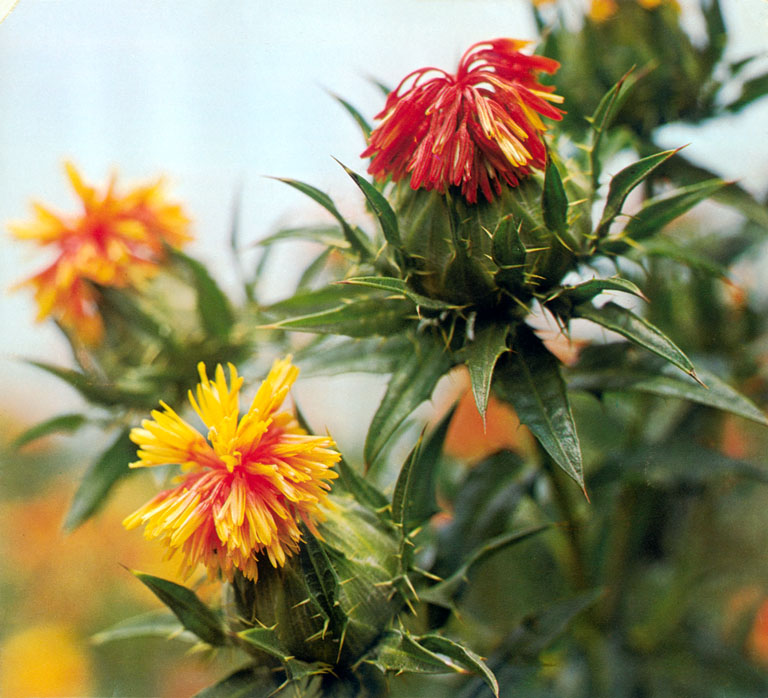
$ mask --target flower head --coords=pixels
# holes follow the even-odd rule
[[[604,22],[614,16],[620,10],[616,0],[592,0],[589,9],[589,18],[594,22],[598,24]],[[670,6],[676,11],[680,10],[677,0],[636,0],[638,5],[647,10],[653,10],[665,4]]]
[[[165,199],[162,179],[119,195],[114,175],[102,192],[86,184],[72,164],[66,163],[66,170],[71,184],[82,204],[82,212],[68,216],[57,214],[40,204],[33,204],[35,217],[32,221],[10,224],[10,230],[17,238],[31,240],[54,251],[53,263],[21,283],[33,287],[38,305],[38,320],[52,316],[87,344],[98,344],[103,337],[104,327],[98,308],[98,292],[96,286],[135,287],[153,274],[165,256],[166,246],[179,247],[192,238],[188,233],[189,221],[180,206]]]
[[[212,575],[219,571],[231,581],[236,568],[249,578],[256,580],[258,558],[265,555],[275,567],[283,565],[287,556],[297,551],[301,538],[300,521],[315,533],[315,522],[323,517],[320,507],[326,500],[330,480],[338,476],[330,467],[341,458],[329,437],[307,435],[290,412],[279,410],[299,372],[287,358],[275,362],[246,413],[240,416],[238,396],[242,381],[231,364],[229,387],[222,366],[217,366],[213,381],[208,378],[204,364],[199,364],[200,382],[194,396],[190,390],[189,401],[208,430],[207,438],[165,404],[131,433],[132,440],[139,445],[138,460],[131,467],[179,464],[183,471],[177,486],[162,492],[123,522],[128,529],[145,524],[145,537],[161,539],[169,548],[169,557],[179,550],[183,559],[183,572],[190,573],[197,563],[203,563]]]
[[[459,187],[468,203],[476,203],[479,189],[489,201],[501,193],[502,182],[513,187],[534,168],[543,168],[547,154],[541,135],[546,129],[541,116],[559,120],[564,113],[550,103],[562,103],[562,98],[553,93],[554,87],[541,85],[535,75],[539,72],[554,73],[560,64],[549,58],[525,55],[518,51],[529,43],[508,38],[476,43],[468,49],[460,60],[456,75],[436,68],[424,68],[410,73],[389,96],[383,110],[376,117],[382,122],[373,132],[362,157],[372,157],[368,172],[381,181],[390,175],[395,182],[410,175],[410,188],[444,191],[451,186]]]

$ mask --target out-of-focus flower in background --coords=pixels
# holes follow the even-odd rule
[[[30,221],[12,223],[8,226],[15,237],[35,242],[54,251],[54,260],[50,265],[18,285],[33,287],[38,307],[38,321],[50,316],[86,344],[95,345],[103,339],[104,327],[98,306],[98,286],[134,288],[153,275],[166,256],[166,246],[178,248],[192,239],[188,231],[189,221],[181,206],[166,200],[162,178],[120,194],[116,188],[116,176],[112,176],[104,189],[100,190],[84,182],[74,165],[66,163],[66,171],[71,184],[82,205],[82,212],[71,215],[58,214],[39,203],[33,203],[35,217]]]
[[[382,122],[372,133],[363,157],[373,157],[368,172],[377,179],[398,181],[410,175],[410,188],[443,191],[456,185],[469,203],[477,202],[478,188],[489,201],[501,193],[501,182],[513,187],[534,168],[543,168],[547,156],[541,134],[547,129],[540,116],[559,120],[563,113],[551,104],[563,102],[551,86],[544,86],[538,81],[537,72],[554,73],[560,64],[549,58],[525,55],[519,51],[529,42],[510,39],[498,39],[473,44],[463,55],[455,75],[430,66],[411,72],[390,94],[383,109],[377,116]]]
[[[0,674],[0,695],[16,698],[39,698],[63,696],[81,696],[90,694],[91,680],[90,659],[79,641],[67,626],[56,624],[42,624],[29,627],[7,637],[0,647],[3,670]]]
[[[615,0],[592,0],[590,5],[589,16],[592,21],[599,23],[607,20],[614,16],[619,10],[619,3]],[[668,5],[678,11],[680,8],[676,0],[635,0],[640,7],[649,10],[653,10],[664,4]]]
[[[189,394],[191,405],[208,429],[208,439],[165,404],[138,428],[134,429],[130,438],[140,446],[139,459],[132,467],[180,464],[185,471],[176,487],[163,491],[124,521],[128,529],[144,524],[146,538],[160,538],[169,548],[169,556],[180,550],[184,572],[189,574],[199,562],[205,565],[211,575],[220,570],[231,582],[236,568],[253,581],[257,578],[258,555],[265,555],[275,567],[283,565],[287,557],[298,549],[301,521],[315,533],[314,521],[322,518],[320,504],[325,503],[330,480],[338,475],[329,468],[341,458],[329,437],[306,435],[291,412],[279,410],[299,372],[288,358],[276,361],[244,415],[240,419],[238,397],[243,380],[231,364],[229,387],[222,366],[217,366],[214,380],[209,379],[201,363],[197,398]]]

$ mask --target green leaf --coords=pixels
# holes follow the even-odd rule
[[[603,96],[592,116],[588,119],[591,125],[593,134],[591,146],[589,152],[592,186],[593,191],[597,191],[601,172],[600,145],[603,135],[608,129],[624,103],[629,93],[636,81],[631,69]]]
[[[436,476],[443,445],[454,410],[450,410],[433,430],[425,442],[421,437],[403,465],[398,476],[392,498],[392,516],[394,521],[402,526],[402,533],[405,538],[418,526],[439,510],[435,498]]]
[[[198,642],[198,637],[186,631],[175,615],[164,610],[153,610],[121,621],[109,628],[99,632],[91,637],[91,643],[99,645],[118,640],[155,637],[170,639],[179,639],[189,642]]]
[[[339,342],[335,338],[321,337],[322,342],[312,344],[306,351],[302,350],[295,354],[296,363],[301,366],[303,376],[335,375],[359,372],[365,373],[386,374],[392,373],[405,354],[411,350],[412,344],[406,337],[396,336],[386,339],[343,339]]]
[[[330,93],[333,98],[340,103],[353,118],[360,128],[366,141],[366,143],[371,133],[372,128],[356,108],[355,108],[348,102],[339,96],[333,93]]]
[[[309,290],[314,281],[324,270],[332,253],[332,247],[327,247],[321,251],[303,271],[296,285],[296,292],[300,293],[304,291]]]
[[[604,279],[592,279],[574,286],[566,286],[559,289],[546,300],[549,302],[558,298],[566,299],[574,306],[588,301],[605,291],[619,291],[634,295],[644,300],[648,300],[641,290],[632,282],[626,279],[617,276]]]
[[[276,680],[276,675],[267,667],[248,667],[235,672],[213,685],[206,688],[195,694],[194,698],[261,698],[277,694],[281,687]]]
[[[660,330],[646,320],[636,315],[631,311],[612,302],[608,302],[599,309],[587,303],[574,308],[574,315],[589,320],[621,335],[640,346],[663,358],[693,377],[697,376],[693,365],[686,355]]]
[[[202,327],[208,335],[226,341],[234,324],[235,319],[233,311],[228,298],[210,275],[205,266],[198,261],[174,249],[172,253],[173,258],[177,260],[191,272],[197,296],[197,309]]]
[[[634,481],[646,486],[651,485],[669,486],[684,483],[691,485],[697,485],[719,480],[725,477],[735,476],[747,478],[764,483],[768,482],[768,469],[743,460],[731,458],[715,450],[707,448],[689,440],[672,440],[659,444],[655,444],[617,454],[610,465],[619,473],[623,483]]]
[[[299,551],[299,558],[306,585],[321,610],[329,621],[328,632],[335,637],[343,637],[347,618],[338,603],[339,590],[340,586],[339,578],[323,546],[311,532],[303,530],[303,541]]]
[[[370,507],[375,510],[383,510],[389,503],[385,495],[362,476],[342,458],[336,466],[339,471],[340,477],[340,483],[355,499],[361,505]]]
[[[435,341],[424,341],[414,346],[412,352],[405,358],[392,375],[384,396],[373,418],[367,434],[364,450],[365,460],[369,466],[375,461],[385,445],[403,421],[423,402],[429,398],[440,377],[447,372],[451,364],[450,357],[442,345]]]
[[[736,183],[728,183],[712,195],[715,200],[740,212],[750,220],[764,228],[768,228],[768,207],[758,201],[746,190]],[[694,164],[681,155],[665,162],[660,168],[659,172],[661,176],[668,177],[681,185],[686,186],[696,183],[707,181],[717,177],[717,174],[705,168]],[[649,143],[648,148],[657,149],[655,145]]]
[[[502,354],[508,351],[507,338],[510,328],[502,323],[491,323],[479,330],[473,340],[465,345],[466,363],[470,378],[472,390],[476,405],[485,426],[485,418],[490,392],[493,374],[497,361]]]
[[[742,86],[741,93],[738,98],[726,106],[727,111],[738,112],[750,104],[768,95],[768,73],[746,80]]]
[[[582,390],[598,393],[613,391],[631,391],[642,392],[664,397],[686,400],[726,411],[764,425],[768,425],[768,420],[762,410],[712,372],[700,367],[697,372],[707,388],[682,374],[668,364],[648,355],[636,356],[637,352],[629,351],[627,344],[613,344],[600,347],[591,347],[585,351],[579,364],[569,371],[569,387],[573,390]]]
[[[114,312],[120,315],[130,324],[132,329],[139,330],[148,336],[160,341],[172,350],[175,349],[175,343],[171,333],[171,328],[166,324],[157,320],[150,312],[142,308],[135,295],[116,288],[104,287],[100,289],[105,316],[108,317],[110,312]]]
[[[621,235],[629,237],[634,241],[639,241],[654,235],[670,222],[685,213],[698,203],[708,198],[728,184],[720,179],[713,179],[683,187],[663,196],[648,200],[641,209],[628,223]]]
[[[436,654],[424,648],[411,636],[406,632],[395,630],[390,630],[385,634],[371,653],[371,657],[366,661],[379,668],[382,672],[411,673],[444,673],[456,671],[455,667],[444,660]]]
[[[429,309],[440,310],[456,309],[460,306],[439,300],[430,298],[411,290],[406,281],[392,277],[379,277],[368,276],[364,277],[351,277],[337,283],[363,286],[386,291],[406,298],[410,300],[418,306]]]
[[[660,257],[676,261],[693,269],[701,271],[720,279],[727,279],[729,275],[728,268],[709,257],[699,253],[687,246],[683,246],[666,237],[660,237],[644,242],[643,251],[647,257]]]
[[[280,242],[292,240],[303,240],[318,243],[328,247],[333,247],[341,249],[349,249],[350,245],[344,236],[342,230],[339,226],[331,225],[317,225],[315,226],[306,226],[281,230],[258,241],[259,246],[267,247]]]
[[[345,237],[351,248],[357,252],[361,261],[369,261],[375,257],[375,251],[369,239],[356,227],[351,226],[343,217],[336,208],[331,198],[326,194],[312,186],[296,180],[284,178],[276,178],[308,196],[328,211],[341,225]]]
[[[540,339],[525,325],[521,325],[512,347],[513,353],[500,361],[496,369],[494,386],[500,398],[510,403],[514,408],[520,421],[527,426],[553,459],[584,490],[584,481],[581,451],[575,425],[558,361],[544,346]]]
[[[402,243],[399,231],[397,216],[385,197],[369,181],[341,163],[339,163],[360,189],[377,218],[387,243],[398,251],[402,248]]]
[[[321,662],[309,663],[296,659],[282,648],[273,629],[269,628],[252,628],[238,633],[238,637],[253,647],[281,661],[285,667],[290,680],[298,680],[305,677],[326,672],[329,667]]]
[[[516,454],[507,450],[502,450],[481,461],[466,471],[465,475],[456,486],[456,495],[452,503],[452,519],[439,530],[437,556],[431,571],[446,579],[471,557],[472,552],[480,548],[490,539],[507,532],[519,506],[530,489],[535,473],[524,468],[522,459]]]
[[[702,54],[702,62],[706,67],[706,72],[710,74],[722,57],[725,48],[727,44],[727,28],[722,13],[719,0],[711,0],[707,3],[702,3],[702,7],[707,33],[707,44],[704,48]]]
[[[580,593],[572,597],[557,601],[548,606],[540,612],[525,618],[519,627],[519,631],[511,634],[511,639],[506,648],[508,656],[516,658],[536,659],[540,653],[555,641],[564,632],[573,619],[599,599],[603,592],[601,589],[592,589]]]
[[[542,211],[545,224],[549,230],[565,237],[568,227],[567,219],[568,207],[568,201],[559,172],[551,156],[547,160],[542,198]]]
[[[112,487],[122,478],[130,473],[129,463],[136,458],[136,445],[132,443],[129,437],[130,431],[126,428],[117,438],[102,454],[99,458],[86,472],[75,494],[64,523],[65,530],[71,531],[92,516],[103,504]]]
[[[654,170],[680,150],[674,149],[655,154],[642,159],[624,168],[611,179],[609,190],[602,216],[595,232],[595,236],[599,239],[605,236],[611,223],[620,212],[628,194]]]
[[[27,429],[21,434],[14,439],[13,444],[14,448],[19,448],[37,439],[57,433],[63,432],[67,432],[71,433],[76,431],[87,422],[87,418],[81,414],[71,413],[57,416],[44,421]]]
[[[121,389],[92,375],[85,374],[72,369],[56,366],[45,362],[35,361],[26,361],[31,365],[35,366],[54,375],[67,383],[81,394],[87,400],[94,403],[109,406],[115,405],[143,407],[154,400],[153,396],[143,391],[132,391]]]
[[[412,317],[413,305],[409,302],[403,300],[371,297],[350,302],[341,306],[308,315],[282,320],[267,326],[271,329],[277,329],[340,335],[360,338],[374,336],[385,336],[398,333],[404,329]]]
[[[418,637],[419,644],[429,650],[447,657],[466,669],[480,676],[485,682],[495,696],[499,697],[499,686],[495,676],[480,656],[465,647],[444,636],[433,634]]]
[[[547,529],[549,525],[539,525],[498,535],[488,541],[472,552],[459,568],[448,578],[432,586],[418,591],[419,599],[448,608],[452,608],[456,598],[463,590],[467,584],[469,572],[479,563],[513,545],[522,542],[535,535]]]
[[[518,220],[512,215],[507,215],[500,220],[493,234],[492,241],[492,259],[499,266],[499,270],[495,273],[495,279],[497,284],[513,292],[523,286],[525,282],[525,267],[527,251],[520,238],[519,232],[523,222]]]
[[[261,314],[271,319],[280,320],[288,319],[298,316],[303,316],[334,309],[342,305],[358,300],[365,300],[371,297],[371,293],[361,288],[353,286],[346,287],[338,284],[332,284],[319,289],[300,291],[288,298],[273,304],[261,310]]]
[[[222,646],[226,644],[226,637],[223,625],[219,615],[202,602],[192,590],[171,581],[136,571],[131,572],[152,591],[176,616],[185,628],[207,643],[213,646]]]

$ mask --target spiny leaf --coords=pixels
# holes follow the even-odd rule
[[[375,336],[385,336],[398,333],[409,323],[413,312],[413,305],[408,301],[403,300],[372,297],[353,301],[337,307],[311,314],[279,321],[266,327],[267,328],[341,335],[360,338]]]
[[[334,637],[342,637],[348,619],[338,604],[338,598],[340,585],[338,576],[322,544],[308,531],[304,529],[303,534],[304,539],[299,552],[299,558],[307,587],[330,622],[329,631]]]
[[[548,229],[562,236],[567,233],[567,223],[568,201],[559,172],[551,156],[547,160],[542,198],[542,211],[545,224]]]
[[[436,473],[446,434],[454,411],[450,410],[433,430],[426,440],[420,439],[407,458],[397,479],[392,500],[392,516],[394,521],[402,526],[403,537],[407,537],[413,529],[438,511],[435,494]]]
[[[235,321],[233,310],[227,297],[210,275],[205,266],[198,261],[174,249],[172,256],[190,271],[197,294],[197,309],[202,327],[208,335],[224,340],[228,338]]]
[[[575,425],[558,361],[544,346],[540,339],[525,325],[521,325],[512,347],[513,353],[501,359],[496,369],[494,386],[499,396],[513,406],[521,422],[530,428],[534,435],[553,459],[584,490],[584,481],[581,451]]]
[[[538,613],[525,618],[521,624],[518,632],[512,633],[506,650],[509,657],[535,658],[564,632],[573,619],[596,601],[604,592],[600,589],[591,589],[568,598],[554,602]]]
[[[632,294],[644,300],[648,300],[641,290],[632,281],[619,277],[612,277],[605,279],[592,279],[574,286],[565,286],[555,292],[548,298],[547,302],[560,298],[566,299],[574,306],[588,301],[605,291],[618,291]]]
[[[353,118],[360,128],[366,141],[366,143],[371,133],[372,128],[356,108],[355,108],[348,102],[339,96],[331,92],[331,96],[339,102]]]
[[[62,432],[74,432],[87,422],[87,418],[81,414],[71,413],[57,416],[44,421],[29,428],[14,439],[13,444],[14,448],[19,448],[37,439],[57,433]]]
[[[459,306],[425,296],[412,290],[404,280],[392,277],[379,277],[368,276],[364,277],[353,277],[345,279],[338,283],[345,284],[356,285],[379,289],[407,298],[420,307],[436,310],[445,310],[458,308]]]
[[[347,249],[351,246],[344,236],[342,230],[339,226],[327,225],[317,225],[315,226],[306,226],[294,228],[283,229],[258,241],[259,246],[267,247],[279,242],[291,240],[305,240],[319,243],[329,247],[334,247],[342,249]]]
[[[589,320],[621,335],[670,362],[694,378],[696,373],[693,365],[686,355],[660,330],[646,320],[636,315],[631,311],[610,301],[598,309],[590,304],[583,304],[574,309],[574,315]]]
[[[493,374],[497,362],[500,356],[508,350],[507,339],[509,332],[509,327],[501,323],[491,323],[476,332],[475,339],[465,345],[466,361],[476,406],[485,426],[485,419]]]
[[[655,234],[670,222],[685,213],[698,203],[708,198],[713,194],[728,184],[720,179],[713,179],[683,187],[661,197],[657,197],[647,201],[638,213],[634,215],[623,231],[622,236],[627,236],[634,241],[640,241]]]
[[[405,419],[423,402],[429,398],[440,377],[450,368],[451,361],[443,346],[437,342],[429,340],[417,344],[392,375],[384,396],[373,418],[367,434],[364,450],[366,463],[370,466],[376,459],[385,445]]]
[[[452,609],[456,598],[467,584],[469,573],[473,567],[497,553],[515,544],[522,542],[535,535],[547,529],[549,525],[540,525],[501,534],[489,540],[472,552],[460,567],[448,578],[432,586],[418,592],[421,600]]]
[[[145,392],[137,392],[121,389],[110,383],[105,382],[94,376],[71,369],[57,366],[45,362],[35,361],[28,361],[29,364],[51,373],[67,383],[78,391],[88,401],[107,406],[119,405],[144,407],[152,401],[152,396]]]
[[[238,637],[257,649],[281,661],[285,667],[289,680],[298,680],[302,678],[326,672],[330,668],[323,663],[319,662],[310,663],[299,660],[290,655],[280,644],[276,634],[271,628],[252,628],[238,633]]]
[[[308,184],[296,180],[285,178],[276,178],[308,196],[328,211],[339,223],[349,244],[358,254],[361,261],[369,261],[375,257],[375,251],[369,239],[356,227],[351,226],[336,208],[332,200],[328,195]]]
[[[378,220],[387,243],[399,252],[402,246],[397,217],[386,198],[369,182],[363,177],[341,163],[339,163],[361,190]]]
[[[659,396],[687,400],[726,411],[767,426],[768,420],[762,410],[712,372],[700,367],[697,371],[706,388],[679,372],[669,364],[649,355],[636,355],[637,351],[627,351],[628,344],[611,344],[598,347],[591,347],[583,353],[580,364],[569,370],[568,386],[573,390],[583,390],[598,393],[624,390],[648,393]]]
[[[513,292],[517,291],[525,282],[525,267],[527,251],[520,238],[519,231],[519,223],[514,215],[507,215],[500,220],[493,234],[492,241],[492,258],[499,268],[495,275],[496,283]]]
[[[591,146],[589,152],[592,186],[593,191],[597,191],[601,172],[600,143],[604,134],[623,105],[629,93],[637,78],[631,74],[631,68],[602,98],[589,121],[592,127],[593,134]]]
[[[175,638],[190,642],[197,642],[198,638],[190,632],[185,631],[183,626],[175,615],[164,610],[153,610],[121,621],[111,627],[92,636],[91,641],[95,646],[118,640],[152,637]]]
[[[305,353],[303,349],[295,354],[296,363],[300,365],[303,376],[334,375],[359,372],[381,374],[390,374],[413,345],[406,337],[396,336],[386,339],[343,339],[337,342],[335,338],[321,337],[322,343],[313,343]]]
[[[340,477],[340,483],[355,499],[359,504],[373,508],[375,510],[382,510],[388,505],[388,501],[385,495],[356,471],[342,459],[336,466],[339,471]]]
[[[281,688],[277,680],[277,676],[267,667],[248,667],[239,670],[210,686],[195,694],[193,698],[262,698],[269,696],[276,695]]]
[[[677,153],[681,149],[674,149],[655,154],[642,159],[624,168],[611,179],[609,190],[602,216],[595,232],[595,236],[599,239],[605,236],[611,223],[620,212],[628,194],[639,184],[649,176],[651,172]]]
[[[416,640],[406,632],[397,630],[390,630],[383,636],[366,661],[379,668],[382,672],[411,673],[444,673],[456,671],[455,667],[447,662],[438,655],[421,646]]]
[[[338,284],[332,284],[319,289],[299,291],[290,297],[266,307],[260,311],[262,315],[272,319],[281,320],[313,314],[323,311],[331,310],[350,302],[357,300],[364,300],[371,297],[371,293],[355,286],[346,287]]]
[[[103,504],[109,492],[116,483],[130,472],[129,463],[136,457],[136,446],[131,441],[129,437],[130,430],[126,429],[117,438],[102,454],[99,458],[86,472],[74,496],[65,520],[64,529],[71,531],[92,516]]]
[[[223,646],[226,642],[226,637],[220,616],[202,602],[192,590],[173,582],[133,570],[134,575],[152,591],[176,616],[186,629],[193,633],[203,641],[213,646]]]
[[[479,675],[485,682],[495,696],[499,697],[499,687],[496,677],[481,657],[465,647],[444,636],[433,634],[420,636],[418,640],[419,644],[429,650],[447,657],[466,669]]]
[[[738,184],[731,182],[713,193],[713,199],[740,212],[750,220],[756,223],[764,229],[768,228],[768,207],[755,199],[753,195]],[[663,176],[668,177],[683,186],[711,180],[717,177],[717,174],[703,167],[694,164],[678,153],[678,156],[665,162],[660,168],[659,173]],[[650,148],[657,149],[655,145],[649,144]]]

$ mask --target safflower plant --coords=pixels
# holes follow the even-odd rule
[[[674,165],[680,152],[650,147],[660,115],[632,97],[648,77],[630,65],[591,106],[569,102],[573,87],[560,80],[564,41],[586,43],[625,10],[678,31],[676,3],[616,3],[593,9],[580,33],[554,26],[539,55],[523,40],[500,38],[471,45],[453,72],[431,67],[415,70],[387,93],[374,127],[346,100],[339,101],[361,127],[369,178],[344,165],[372,221],[368,231],[343,216],[330,197],[309,183],[282,179],[331,214],[334,224],[280,231],[260,241],[265,249],[288,240],[321,242],[325,248],[308,266],[291,297],[265,306],[256,295],[261,266],[245,283],[242,305],[228,299],[202,264],[179,250],[190,238],[182,208],[166,203],[152,186],[118,197],[113,183],[100,195],[67,166],[85,213],[70,220],[37,206],[35,223],[14,225],[15,235],[58,247],[56,262],[31,280],[43,316],[52,315],[71,342],[78,369],[37,364],[70,383],[95,406],[94,414],[62,414],[20,436],[20,444],[55,431],[74,431],[92,420],[117,432],[116,439],[85,474],[66,522],[72,528],[96,512],[114,485],[131,471],[156,468],[169,472],[170,484],[124,521],[180,559],[181,583],[135,572],[169,610],[127,621],[98,635],[99,642],[164,633],[213,648],[231,648],[237,667],[199,696],[333,695],[515,695],[610,696],[676,694],[666,645],[692,647],[681,664],[692,671],[713,661],[684,631],[684,594],[696,592],[688,556],[707,552],[687,543],[711,511],[721,478],[766,481],[765,469],[718,444],[725,413],[764,427],[766,387],[757,347],[765,328],[728,276],[733,263],[748,256],[766,233],[764,205],[730,182]],[[342,456],[331,435],[319,435],[288,395],[300,368],[311,375],[369,372],[389,377],[367,431],[360,464]],[[418,410],[446,375],[466,370],[474,404],[485,421],[491,400],[508,405],[532,436],[531,448],[501,448],[468,467],[446,452],[446,435],[461,428],[450,408],[421,430]],[[715,242],[697,231],[669,240],[679,218],[714,195],[748,215],[748,223]],[[721,676],[758,696],[766,679],[741,656]],[[222,587],[218,604],[205,603],[187,583],[202,574]],[[698,103],[708,105],[711,85],[671,75],[672,86],[702,91]],[[647,600],[655,596],[679,611],[670,625]],[[717,57],[690,49],[704,72]],[[708,27],[726,36],[713,2]],[[641,557],[639,543],[659,548],[652,564]],[[267,375],[246,403],[247,379]],[[699,695],[715,695],[719,683],[702,680]],[[668,528],[655,495],[673,507]],[[630,154],[629,164],[615,168],[613,155]],[[723,330],[726,315],[740,323],[732,333]],[[696,491],[681,505],[682,485]],[[712,316],[712,328],[690,318]]]

